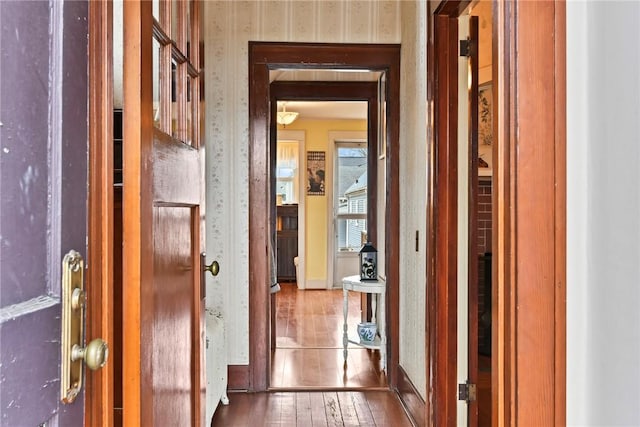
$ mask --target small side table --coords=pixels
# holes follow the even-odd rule
[[[347,364],[348,344],[352,343],[370,349],[376,349],[380,351],[382,364],[382,368],[386,373],[386,339],[385,306],[386,282],[380,279],[376,281],[361,281],[359,275],[355,275],[342,278],[344,299],[343,302],[343,314],[344,318],[343,329],[343,347],[344,363]],[[358,338],[349,340],[347,318],[348,320],[348,292],[350,291],[372,294],[372,322],[377,323],[378,332],[380,336],[375,338],[374,342],[370,343],[363,342]],[[376,322],[377,302],[379,297],[380,315]]]

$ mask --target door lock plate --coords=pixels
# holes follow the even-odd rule
[[[61,394],[63,403],[72,403],[81,390],[83,378],[82,359],[73,358],[73,346],[83,347],[84,317],[85,298],[83,277],[84,265],[82,257],[78,252],[72,250],[63,258],[62,269],[62,333],[61,342],[62,346],[61,357]]]

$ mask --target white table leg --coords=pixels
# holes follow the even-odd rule
[[[347,320],[348,318],[348,290],[344,289],[343,292],[344,297],[343,304],[343,315],[344,319],[343,328],[343,349],[344,363],[347,364],[348,330]]]
[[[372,323],[376,323],[377,317],[376,315],[377,311],[377,295],[379,294],[370,294],[371,296],[372,319]]]
[[[386,311],[385,300],[386,295],[383,291],[380,295],[381,302],[380,300],[380,320],[381,318],[380,324],[381,348],[380,350],[381,354],[382,369],[386,372],[386,348],[387,350],[386,343],[386,314],[385,309]]]

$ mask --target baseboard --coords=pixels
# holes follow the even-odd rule
[[[319,280],[315,279],[317,280],[306,280],[305,287],[305,289],[327,289],[327,284],[326,280]]]
[[[228,381],[227,390],[249,390],[249,365],[228,365]]]
[[[415,426],[425,426],[425,420],[426,404],[402,367],[403,366],[398,366],[398,394],[402,403]]]

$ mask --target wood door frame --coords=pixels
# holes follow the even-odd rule
[[[492,425],[564,425],[566,421],[566,61],[565,41],[566,35],[565,3],[561,0],[554,2],[494,2],[493,69],[495,119],[494,134],[498,143],[494,153],[493,265],[492,320],[494,331],[492,338]],[[430,165],[428,208],[428,230],[436,230],[429,235],[427,265],[427,376],[430,380],[425,416],[429,425],[455,426],[456,381],[451,364],[456,359],[455,338],[455,292],[455,259],[450,243],[455,243],[455,230],[450,219],[456,204],[451,198],[454,142],[457,100],[452,58],[458,54],[450,23],[469,5],[468,1],[430,1],[427,27],[428,105],[433,105],[433,121],[429,125],[433,138],[428,141]]]
[[[400,46],[388,44],[344,44],[249,42],[249,207],[249,257],[251,264],[249,271],[249,362],[246,388],[253,391],[268,390],[270,374],[269,303],[269,261],[268,250],[271,233],[269,142],[271,119],[269,80],[269,70],[279,68],[302,69],[356,69],[378,71],[386,71],[388,78],[389,119],[387,129],[387,207],[385,226],[389,238],[386,243],[388,296],[388,324],[389,334],[396,338],[388,342],[388,376],[392,386],[396,385],[399,360],[398,351],[399,263],[399,242],[397,238],[399,234],[399,166],[397,145],[399,140],[399,94]]]
[[[101,336],[110,346],[114,341],[113,316],[113,230],[114,216],[113,179],[113,45],[112,29],[113,17],[113,5],[111,1],[97,2],[89,1],[89,70],[89,124],[89,194],[87,295],[86,330],[86,342]],[[102,369],[96,371],[86,370],[86,392],[85,425],[100,426],[111,426],[114,421],[114,375],[113,362],[109,361]]]

